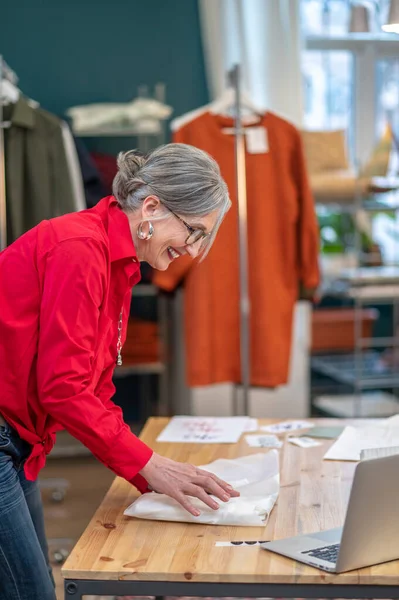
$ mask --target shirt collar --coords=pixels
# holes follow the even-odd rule
[[[29,104],[26,99],[20,96],[16,103],[12,108],[11,118],[10,119],[12,124],[21,127],[29,129],[33,129],[35,126],[35,109],[31,106]]]
[[[114,196],[110,196],[101,200],[97,205],[97,210],[101,213],[106,213],[108,218],[108,233],[111,258],[111,262],[130,258],[133,262],[138,263],[136,251],[134,246],[128,218],[119,206]]]

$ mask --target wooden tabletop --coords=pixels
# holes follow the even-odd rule
[[[272,512],[267,526],[262,528],[217,526],[146,521],[123,516],[123,512],[139,493],[123,479],[116,478],[105,498],[62,569],[63,576],[68,579],[158,581],[187,581],[236,583],[347,584],[399,585],[399,561],[338,575],[326,573],[284,557],[263,550],[258,546],[215,547],[216,541],[245,540],[268,540],[342,526],[356,462],[322,461],[324,454],[333,441],[322,440],[321,446],[304,449],[285,442],[280,452],[281,487],[278,501]],[[239,444],[219,445],[156,443],[155,439],[169,420],[164,418],[153,418],[148,421],[140,437],[157,452],[175,460],[186,461],[199,465],[208,463],[218,458],[231,458],[267,450],[249,448],[243,435]],[[350,421],[323,419],[314,421],[322,425],[354,423]],[[264,420],[262,424],[276,422]]]

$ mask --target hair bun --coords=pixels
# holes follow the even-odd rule
[[[118,170],[123,172],[130,177],[136,177],[141,168],[145,165],[146,159],[143,154],[136,150],[131,150],[126,152],[121,152],[118,154],[117,161]]]
[[[144,183],[140,177],[140,172],[146,163],[146,158],[143,154],[136,150],[133,150],[125,152],[119,152],[117,159],[118,172],[113,181],[113,194],[122,205],[128,197],[144,184]]]

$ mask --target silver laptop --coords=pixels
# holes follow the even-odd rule
[[[338,573],[399,559],[399,455],[385,457],[362,461],[357,465],[350,496],[344,526],[340,528],[263,543],[261,547],[326,571]]]

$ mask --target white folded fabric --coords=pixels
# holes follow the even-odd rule
[[[204,524],[242,526],[265,526],[279,493],[279,458],[277,450],[270,450],[265,453],[260,453],[235,459],[220,459],[200,468],[215,474],[240,491],[240,497],[231,499],[226,504],[216,498],[221,507],[216,511],[209,508],[196,498],[190,498],[193,505],[201,511],[200,517],[194,517],[186,511],[173,499],[165,495],[153,492],[142,495],[124,511],[125,515],[143,519],[168,521],[189,522]]]
[[[157,125],[159,130],[159,121],[165,120],[171,115],[172,111],[171,107],[151,98],[138,98],[130,102],[122,103],[99,103],[72,107],[67,110],[67,115],[71,117],[73,130],[77,133],[84,131],[92,131],[98,128],[108,128],[113,127],[120,128],[132,126],[141,121],[149,121],[152,127]]]

